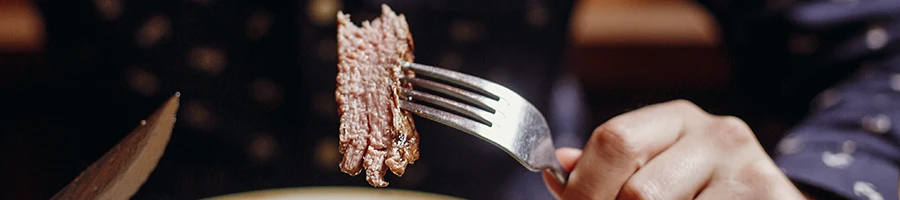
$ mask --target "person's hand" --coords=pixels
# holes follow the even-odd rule
[[[544,176],[545,183],[555,196],[564,199],[735,199],[805,199],[801,193],[767,155],[748,126],[739,118],[728,116],[715,116],[707,113],[688,101],[678,100],[645,107],[616,117],[596,128],[583,150],[564,148],[556,150],[557,156],[565,168],[571,172],[567,185],[562,185],[545,171]]]

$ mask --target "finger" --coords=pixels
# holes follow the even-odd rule
[[[684,123],[684,119],[701,120],[709,117],[697,107],[686,101],[674,101],[650,106],[615,117],[596,129],[586,145],[583,155],[570,175],[569,181],[563,192],[563,199],[606,199],[616,196],[622,186],[630,176],[652,158],[674,143],[681,135],[682,131],[687,128]]]
[[[582,154],[582,150],[573,148],[561,148],[556,150],[556,155],[559,161],[565,170],[572,171],[578,160]],[[560,183],[557,180],[550,172],[545,170],[542,175],[546,186],[547,186],[549,191],[553,194],[554,197],[558,199],[563,190],[564,186]]]
[[[621,199],[689,199],[695,196],[711,178],[723,163],[731,162],[745,164],[747,160],[758,159],[764,152],[756,141],[750,128],[742,121],[735,117],[717,117],[709,116],[705,123],[691,120],[686,122],[695,128],[684,132],[682,138],[669,148],[650,160],[647,165],[640,169],[626,182],[619,194]]]
[[[742,145],[744,148],[739,149],[722,160],[718,169],[713,175],[708,187],[703,190],[697,197],[697,199],[720,199],[723,197],[736,197],[731,199],[806,199],[804,196],[765,152],[760,144],[756,141],[752,141],[747,145]]]
[[[714,144],[716,151],[729,156],[718,156],[721,158],[708,187],[698,195],[698,199],[721,199],[721,197],[735,197],[733,199],[804,199],[804,197],[788,178],[782,172],[767,154],[748,126],[740,120],[734,117],[720,117],[714,127],[710,129],[708,138],[715,140],[710,144]]]
[[[713,177],[709,184],[695,199],[702,200],[735,199],[806,199],[772,161],[767,157],[748,164],[744,167],[732,172],[716,173]]]
[[[759,199],[754,196],[755,194],[750,188],[736,181],[722,180],[715,180],[710,182],[708,186],[700,193],[693,199],[698,200],[710,200],[731,199],[735,200],[746,199]]]
[[[618,195],[618,199],[692,199],[708,181],[711,177],[716,165],[716,152],[710,146],[707,139],[687,133],[684,137],[668,149],[653,158],[628,179]]]

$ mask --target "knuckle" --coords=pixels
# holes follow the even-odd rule
[[[641,187],[645,185],[645,184],[636,183],[631,181],[627,181],[623,186],[620,191],[618,195],[617,199],[636,200],[655,199],[652,195],[652,191],[645,187]]]
[[[783,176],[779,168],[773,163],[767,159],[760,159],[753,162],[750,162],[741,169],[740,168],[739,182],[743,184],[747,187],[757,191],[758,192],[770,192],[768,191],[759,191],[762,190],[766,190],[766,186],[774,184],[778,179],[779,177]]]
[[[710,126],[706,133],[711,135],[715,139],[717,143],[726,148],[731,148],[740,147],[747,144],[751,144],[756,141],[756,138],[749,126],[742,120],[733,116],[722,116],[716,118]]]
[[[759,182],[759,179],[763,178],[776,177],[781,174],[780,170],[776,167],[774,163],[767,159],[758,159],[758,160],[751,162],[746,165],[741,169],[741,173],[744,181],[744,183],[748,183]]]
[[[623,158],[636,158],[640,150],[637,148],[635,136],[630,133],[634,130],[622,121],[615,118],[596,128],[593,134],[595,142],[600,147],[609,149]]]
[[[720,116],[722,117],[718,117],[719,122],[723,125],[725,129],[729,131],[729,133],[742,134],[746,134],[751,133],[749,126],[742,120],[740,118],[733,116]]]
[[[678,100],[674,100],[664,103],[664,105],[668,106],[672,109],[677,110],[681,112],[687,113],[698,114],[701,116],[706,116],[710,115],[708,114],[701,108],[699,106],[688,100],[682,99],[676,99]]]
[[[702,110],[697,105],[692,102],[688,100],[682,99],[676,99],[678,100],[673,100],[666,103],[667,104],[671,105],[671,106],[683,109],[696,110]]]

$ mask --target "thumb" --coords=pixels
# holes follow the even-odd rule
[[[582,150],[573,148],[558,148],[555,152],[557,158],[564,169],[571,172],[574,168],[578,160],[582,155]],[[558,199],[563,190],[565,186],[558,182],[554,176],[547,171],[543,171],[543,177],[545,184],[554,196]]]
[[[574,168],[578,160],[582,155],[582,150],[573,148],[558,148],[555,153],[558,159],[563,167],[568,171],[572,171]]]

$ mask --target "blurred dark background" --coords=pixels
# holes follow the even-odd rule
[[[760,100],[764,92],[783,88],[780,80],[761,77],[743,78],[733,66],[714,17],[695,2],[680,0],[527,0],[523,1],[391,0],[316,0],[284,1],[202,0],[65,0],[0,0],[0,159],[0,199],[46,199],[60,189],[117,142],[177,90],[182,93],[182,104],[170,144],[156,169],[134,199],[193,199],[261,189],[315,186],[368,186],[362,176],[352,177],[338,171],[337,131],[338,119],[333,93],[336,73],[336,11],[342,10],[358,22],[379,16],[382,2],[407,17],[415,42],[415,61],[477,75],[510,87],[538,106],[551,123],[557,147],[582,147],[592,128],[614,116],[646,105],[679,98],[691,100],[714,114],[736,115],[748,121],[764,145],[770,150],[785,129],[801,116],[811,95],[792,96],[784,101]],[[474,199],[551,199],[538,174],[527,171],[503,152],[476,138],[418,117],[422,156],[401,179],[389,174],[390,188],[416,190]],[[776,69],[763,75],[784,73]]]

